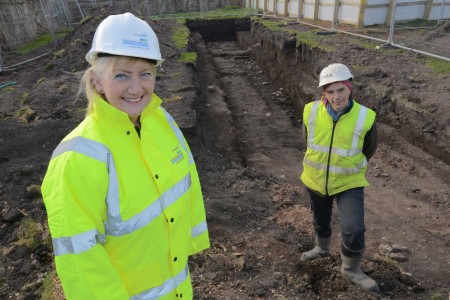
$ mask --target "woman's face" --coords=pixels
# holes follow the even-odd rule
[[[328,101],[336,113],[339,113],[343,111],[347,106],[349,101],[349,97],[351,92],[349,88],[341,82],[337,82],[329,85],[323,92]]]
[[[118,57],[112,69],[106,72],[101,76],[95,77],[94,82],[95,87],[98,93],[103,94],[106,100],[114,107],[128,114],[132,123],[137,124],[138,118],[142,113],[145,107],[149,104],[155,85],[156,69],[154,65],[147,61],[142,59],[136,59],[125,57]]]

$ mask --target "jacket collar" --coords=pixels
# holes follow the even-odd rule
[[[127,113],[121,111],[111,105],[97,94],[94,99],[93,108],[93,116],[100,121],[105,121],[109,123],[109,125],[126,126],[132,125]],[[160,107],[162,101],[156,94],[152,94],[152,97],[149,103],[143,111],[141,116],[141,120],[148,117]]]

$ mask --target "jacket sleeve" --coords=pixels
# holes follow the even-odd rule
[[[41,188],[48,216],[48,222],[52,238],[55,255],[56,268],[67,299],[130,299],[119,274],[112,264],[107,253],[104,248],[105,238],[104,222],[106,213],[106,206],[105,201],[108,183],[108,174],[104,163],[75,152],[67,152],[57,156],[51,160]]]
[[[206,214],[201,185],[195,162],[194,161],[192,153],[187,142],[183,137],[186,147],[187,153],[190,158],[189,161],[191,180],[191,192],[192,194],[190,198],[191,199],[190,208],[191,230],[191,247],[189,251],[189,255],[192,255],[201,251],[209,248],[210,244],[209,235],[206,218]]]
[[[209,234],[207,226],[205,209],[203,199],[201,187],[199,177],[196,169],[195,162],[191,166],[191,178],[192,182],[193,194],[191,204],[191,217],[192,227],[191,231],[192,235],[192,242],[191,249],[189,254],[191,255],[197,253],[210,247]]]
[[[377,129],[375,121],[372,127],[366,134],[364,140],[363,148],[363,152],[366,157],[367,161],[369,161],[371,157],[375,154],[377,148],[378,142],[378,136]]]
[[[305,123],[303,123],[302,126],[302,131],[304,139],[305,144],[306,148],[308,145],[307,141],[308,137],[308,134],[307,129]]]

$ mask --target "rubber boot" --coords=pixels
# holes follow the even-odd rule
[[[320,237],[316,235],[315,244],[316,245],[312,250],[303,253],[300,259],[303,261],[307,261],[312,260],[316,258],[329,256],[330,254],[329,249],[331,238],[331,237],[326,238]]]
[[[360,263],[362,259],[362,254],[358,257],[352,258],[348,257],[341,253],[342,264],[341,267],[341,273],[346,277],[353,281],[356,285],[368,291],[373,292],[379,292],[379,288],[376,282],[364,273],[360,268]]]

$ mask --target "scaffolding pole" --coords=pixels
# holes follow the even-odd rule
[[[78,0],[76,0],[77,5],[81,15],[82,19],[84,19],[84,15],[79,3]]]
[[[1,73],[4,69],[2,58],[0,53],[0,71]]]
[[[42,0],[40,0],[40,2],[44,16],[47,22],[48,27],[53,39],[53,42],[56,46],[57,41],[56,36],[54,32],[50,22],[49,20],[49,16],[46,11],[43,3]]]
[[[390,22],[390,28],[388,40],[388,44],[391,45],[393,44],[393,37],[394,33],[395,19],[396,10],[397,2],[398,1],[394,0],[392,5],[393,5]]]
[[[60,5],[61,3],[62,8],[67,20],[68,24],[68,25],[71,29],[72,27],[71,19],[70,19],[68,10],[65,0],[60,0]]]

